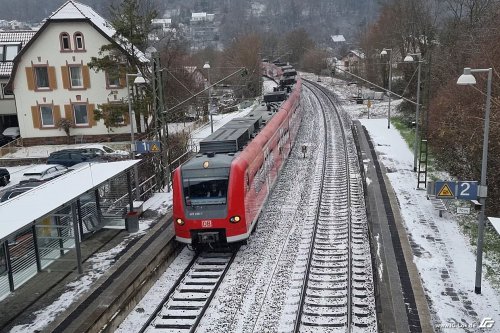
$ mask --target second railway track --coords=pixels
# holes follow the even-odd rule
[[[151,318],[142,328],[141,332],[194,332],[215,293],[236,255],[237,250],[232,251],[212,252],[203,252],[196,255],[179,279],[176,284],[167,294]]]
[[[314,226],[307,261],[305,276],[302,288],[294,332],[330,332],[334,331],[347,332],[358,330],[368,332],[376,332],[376,318],[371,270],[371,261],[363,194],[356,152],[352,143],[347,138],[348,120],[337,109],[336,104],[329,92],[325,92],[324,88],[310,82],[306,86],[322,103],[325,131],[325,145],[323,173],[321,179]]]

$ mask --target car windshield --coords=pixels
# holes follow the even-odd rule
[[[106,146],[102,146],[102,149],[107,153],[114,153],[114,150]]]

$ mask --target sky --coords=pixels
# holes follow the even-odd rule
[[[468,207],[469,203],[455,200],[449,203],[449,210],[440,217],[431,200],[427,198],[426,191],[416,189],[416,175],[413,171],[413,153],[393,126],[387,129],[387,101],[374,101],[370,110],[370,119],[367,119],[368,106],[357,104],[349,99],[357,93],[356,86],[347,86],[344,82],[323,77],[321,84],[335,91],[343,102],[341,107],[355,119],[359,119],[367,129],[372,139],[380,161],[390,171],[387,176],[395,192],[409,240],[414,252],[413,260],[419,272],[421,281],[431,308],[432,324],[437,332],[477,332],[479,323],[487,317],[496,322],[492,328],[483,331],[500,332],[500,295],[493,288],[488,279],[483,278],[481,295],[474,294],[475,262],[475,253],[469,239],[460,231],[459,222],[464,220],[474,224],[477,219],[472,215],[466,216],[456,213],[456,207]],[[153,220],[140,219],[140,232],[128,236],[118,247],[106,253],[102,253],[92,259],[95,269],[85,273],[76,281],[67,287],[67,291],[54,303],[36,314],[32,324],[16,327],[11,332],[23,332],[42,328],[91,286],[113,262],[114,255],[132,239],[146,233]],[[155,302],[160,296],[162,291],[168,290],[184,269],[192,257],[192,253],[186,248],[174,261],[162,276],[121,325],[117,332],[137,331],[155,307]],[[171,205],[172,196],[162,193],[154,196],[145,203],[145,209],[149,208],[164,213]],[[228,115],[214,115],[214,130],[232,118],[242,116],[248,109]],[[210,126],[208,125],[193,132],[195,143],[210,134]],[[451,179],[446,173],[440,172],[435,175],[441,179]],[[397,114],[396,108],[399,102],[393,100],[391,114]],[[316,76],[301,74],[305,77],[316,80]],[[485,264],[493,264],[485,257]],[[228,281],[225,288],[229,288],[232,281]],[[368,159],[365,164],[372,163]]]

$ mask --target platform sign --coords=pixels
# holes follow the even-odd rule
[[[470,200],[476,200],[478,195],[478,186],[477,181],[459,181],[458,183],[456,195],[457,199]]]
[[[436,181],[434,189],[436,198],[443,199],[449,199],[472,200],[476,200],[478,196],[478,181],[457,181],[459,182],[451,181]]]
[[[150,141],[149,144],[149,151],[153,153],[159,153],[160,151],[160,142],[158,141]]]
[[[436,198],[443,199],[454,199],[455,197],[455,187],[456,183],[451,181],[436,181],[435,184],[435,188]]]
[[[145,141],[135,141],[135,152],[140,154],[149,152],[148,151],[147,142]]]
[[[159,141],[136,141],[135,144],[135,152],[138,153],[158,153],[160,152],[161,144]]]

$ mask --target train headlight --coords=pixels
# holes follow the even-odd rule
[[[231,217],[230,220],[231,223],[238,223],[241,219],[240,217],[236,215],[236,216]]]
[[[181,226],[184,225],[185,222],[180,218],[177,218],[176,221],[177,224]]]

